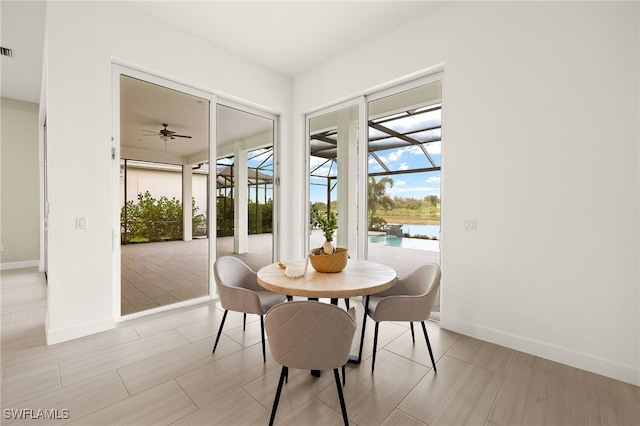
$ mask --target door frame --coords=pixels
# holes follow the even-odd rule
[[[444,82],[444,65],[442,64],[423,71],[376,87],[365,91],[359,96],[335,103],[323,108],[311,110],[304,114],[305,126],[305,162],[306,166],[305,173],[306,180],[305,191],[305,227],[308,228],[310,213],[309,209],[310,201],[309,185],[310,179],[309,163],[310,147],[309,121],[313,118],[351,106],[359,105],[358,156],[358,167],[357,188],[368,188],[368,149],[361,143],[368,144],[368,134],[369,102],[438,81]],[[367,225],[368,199],[366,190],[358,190],[357,196],[358,200],[357,217],[358,223]],[[357,259],[368,259],[368,247],[367,230],[359,229],[357,237]],[[309,238],[305,238],[304,251],[309,253]],[[440,237],[440,245],[442,251],[442,231]],[[443,197],[442,186],[441,188],[441,201]]]
[[[112,206],[113,210],[112,235],[112,266],[113,276],[112,295],[113,317],[116,322],[122,321],[121,308],[121,261],[120,238],[120,105],[120,76],[123,75],[209,100],[209,164],[215,164],[216,152],[216,122],[215,107],[217,103],[217,96],[209,91],[197,88],[128,64],[114,60],[112,60],[112,128],[111,147],[112,175]],[[178,307],[187,306],[215,299],[215,282],[213,278],[213,261],[216,257],[215,239],[209,238],[208,285],[208,295],[127,315],[126,320],[131,319]],[[208,192],[208,221],[216,222],[215,199],[215,185],[209,185]]]

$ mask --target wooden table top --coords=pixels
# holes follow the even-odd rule
[[[271,264],[260,269],[257,274],[258,283],[264,288],[277,293],[312,298],[343,298],[373,294],[387,289],[394,285],[397,280],[396,272],[388,266],[368,261],[349,259],[346,268],[340,272],[334,273],[327,273],[317,272],[309,262],[307,273],[303,276],[298,278],[288,278],[278,263]],[[292,260],[281,262],[292,270],[303,271],[305,260]]]

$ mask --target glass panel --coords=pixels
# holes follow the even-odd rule
[[[309,248],[313,249],[321,247],[326,240],[317,217],[326,217],[330,213],[336,213],[338,218],[338,227],[334,234],[332,242],[334,246],[348,248],[353,259],[357,254],[357,176],[358,106],[354,105],[311,118],[308,122],[310,151],[309,166],[309,195],[310,199],[309,238]]]
[[[209,291],[208,196],[209,162],[209,100],[123,75],[120,79],[121,148],[121,316],[208,295]]]
[[[224,105],[217,105],[217,131],[218,153],[226,155],[217,159],[216,170],[217,215],[216,248],[218,257],[228,255],[239,257],[255,270],[273,262],[274,196],[273,184],[274,176],[274,120]]]
[[[369,102],[368,179],[368,259],[387,264],[395,269],[402,278],[422,264],[429,262],[439,263],[440,207],[441,124],[440,81]]]

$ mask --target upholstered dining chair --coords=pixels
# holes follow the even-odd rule
[[[413,326],[413,322],[421,322],[422,328],[434,371],[437,370],[425,323],[431,313],[440,284],[441,271],[438,264],[426,264],[421,266],[404,279],[398,280],[394,286],[382,292],[374,294],[369,297],[367,314],[375,321],[374,342],[373,346],[372,369],[373,374],[375,367],[379,323],[383,321],[409,321],[410,325],[413,343],[415,344],[415,338]]]
[[[225,309],[212,352],[215,352],[229,310],[243,313],[243,332],[246,327],[246,314],[255,314],[260,316],[263,358],[263,362],[266,362],[264,323],[264,314],[272,307],[286,300],[286,296],[266,290],[257,283],[257,274],[244,261],[232,256],[224,256],[217,259],[214,264],[214,272],[217,290],[221,306]]]
[[[270,426],[274,421],[284,381],[288,374],[289,368],[309,370],[326,370],[333,369],[335,381],[340,402],[344,423],[348,426],[348,418],[338,370],[348,362],[352,342],[357,325],[354,317],[355,311],[352,307],[349,312],[335,305],[314,301],[293,301],[273,306],[265,316],[265,325],[271,353],[274,360],[282,365],[281,373],[271,414]]]

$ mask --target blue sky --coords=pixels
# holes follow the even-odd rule
[[[440,196],[440,172],[431,172],[429,173],[412,173],[393,175],[394,184],[393,188],[387,187],[387,193],[392,197],[396,196],[421,199],[429,195],[435,195]],[[383,151],[378,151],[377,155],[387,166],[391,170],[395,171],[408,170],[416,168],[428,167],[429,163],[419,147],[406,147]],[[317,185],[310,185],[310,200],[326,202],[326,187]],[[427,145],[427,150],[437,164],[440,165],[441,147],[441,142],[434,142]],[[380,172],[384,170],[375,159],[369,156],[369,172],[373,173]],[[314,173],[323,176],[330,175],[335,176],[336,172],[334,163],[333,170],[329,171],[329,162]],[[313,169],[326,160],[312,156],[310,167]],[[323,183],[323,179],[312,179],[312,182]]]

